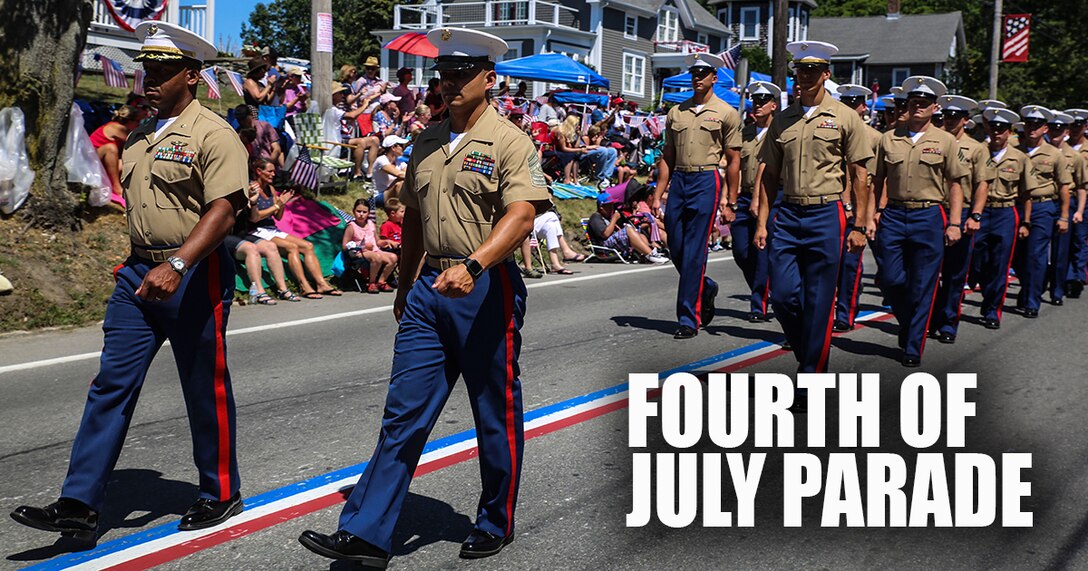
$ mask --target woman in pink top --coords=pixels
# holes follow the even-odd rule
[[[353,267],[357,267],[363,261],[369,262],[369,283],[367,293],[376,294],[382,292],[392,292],[393,288],[386,282],[397,265],[398,257],[395,253],[383,251],[390,241],[381,239],[377,234],[374,222],[369,219],[369,206],[367,200],[360,199],[355,202],[353,209],[354,220],[347,225],[342,241],[342,247]]]

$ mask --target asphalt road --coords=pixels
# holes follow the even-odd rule
[[[966,322],[955,345],[928,344],[922,369],[932,373],[977,372],[978,417],[968,423],[966,451],[994,454],[1011,451],[1033,452],[1032,495],[1023,506],[1034,513],[1034,528],[924,529],[820,528],[818,502],[806,503],[804,528],[782,528],[781,451],[770,451],[758,497],[755,528],[625,528],[624,516],[631,508],[631,462],[625,409],[602,415],[527,441],[515,541],[498,557],[468,563],[457,558],[458,545],[470,531],[479,489],[475,457],[415,479],[397,531],[392,569],[446,569],[841,568],[1088,569],[1088,442],[1083,435],[1088,299],[1043,308],[1041,318],[1029,321],[1009,312],[997,333]],[[390,295],[347,294],[344,298],[232,309],[228,353],[238,411],[238,450],[245,496],[250,497],[365,461],[376,441],[395,334]],[[671,339],[676,275],[672,267],[583,265],[575,277],[551,276],[531,283],[521,365],[526,410],[533,410],[623,383],[628,373],[662,371],[780,337],[776,324],[748,325],[740,273],[726,253],[713,256],[708,272],[722,284],[715,322],[693,341]],[[99,327],[1,337],[0,345],[0,508],[49,503],[57,496],[101,341]],[[188,428],[171,352],[165,349],[150,370],[102,515],[100,545],[177,520],[197,494]],[[338,503],[161,565],[166,569],[327,569],[330,562],[305,550],[295,541],[302,529],[335,530]],[[894,320],[878,320],[834,339],[831,370],[881,373],[881,427],[887,443],[898,429],[898,384],[907,373],[896,361]],[[64,556],[71,544],[2,519],[3,568],[18,568]],[[431,439],[456,434],[473,426],[464,390],[456,390]],[[779,353],[744,370],[792,373],[793,357]],[[864,310],[880,310],[871,284],[862,300]],[[977,313],[977,295],[964,305],[966,319]],[[914,454],[890,443],[882,451]],[[835,449],[812,450],[823,459]],[[708,442],[695,451],[715,451]]]

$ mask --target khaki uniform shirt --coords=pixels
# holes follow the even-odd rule
[[[996,170],[987,147],[965,134],[957,140],[958,146],[958,159],[968,174],[960,181],[964,196],[964,201],[963,205],[965,212],[969,212],[973,204],[974,192],[979,183],[983,181],[992,184],[996,176]]]
[[[876,158],[877,168],[876,178],[885,180],[887,196],[890,201],[923,201],[946,202],[948,197],[945,180],[960,181],[968,174],[959,159],[959,149],[956,139],[946,131],[930,125],[915,144],[906,128],[900,128],[883,134]]]
[[[1029,153],[1026,147],[1020,145],[1019,150],[1028,155],[1033,168],[1035,186],[1031,190],[1031,198],[1045,198],[1050,197],[1057,198],[1060,186],[1072,184],[1072,177],[1068,167],[1066,158],[1060,150],[1044,141],[1040,142],[1034,153]]]
[[[763,136],[757,136],[758,132],[757,126],[753,123],[744,127],[741,133],[743,142],[741,148],[741,178],[740,193],[753,193],[756,186],[756,180],[759,164],[759,154],[770,128],[764,131]]]
[[[675,167],[718,166],[721,162],[725,149],[738,149],[742,147],[741,130],[742,124],[738,112],[715,95],[712,95],[707,103],[700,109],[690,99],[670,109],[667,116],[665,144],[673,146],[675,150]]]
[[[775,117],[766,136],[767,142],[761,147],[760,160],[768,166],[764,167],[778,173],[786,196],[801,197],[821,196],[839,194],[844,190],[848,164],[864,163],[873,157],[871,141],[857,112],[825,94],[821,103],[806,117],[799,99]]]
[[[467,257],[480,246],[490,233],[493,225],[513,202],[524,201],[537,202],[537,214],[544,213],[550,204],[550,197],[536,150],[527,135],[509,122],[500,118],[494,108],[488,107],[451,153],[450,148],[450,119],[424,131],[414,144],[399,199],[407,206],[420,211],[423,224],[423,246],[428,255],[443,257]]]
[[[1083,154],[1074,148],[1067,142],[1063,142],[1060,148],[1067,160],[1067,166],[1071,175],[1072,181],[1071,191],[1084,187],[1088,180],[1088,165]]]
[[[1026,155],[1017,149],[1007,145],[1005,153],[999,160],[994,159],[990,152],[991,159],[994,163],[997,176],[988,192],[988,203],[1012,200],[1024,200],[1028,198],[1031,188],[1035,185],[1030,162]]]
[[[123,154],[123,168],[121,173],[131,242],[136,246],[154,249],[176,248],[182,245],[199,220],[204,207],[213,201],[248,189],[248,154],[239,137],[226,121],[203,107],[195,99],[156,140],[154,133],[157,122],[149,120],[137,127],[128,137]]]

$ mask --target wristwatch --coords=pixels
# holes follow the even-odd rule
[[[853,226],[849,229],[853,232],[858,232],[864,235],[867,235],[867,228],[862,226]]]
[[[855,209],[852,203],[845,203],[844,206],[844,210],[847,212],[851,212]]]
[[[183,277],[185,276],[189,269],[187,262],[179,257],[175,256],[170,256],[167,260],[173,270]]]
[[[970,219],[976,222],[980,222],[982,218],[982,214],[975,212],[977,213],[972,213],[969,215]]]
[[[726,203],[725,206],[731,210],[736,211],[737,211],[738,205],[737,203],[733,202],[729,203]]]
[[[476,280],[484,273],[485,269],[479,262],[471,258],[466,258],[464,264],[467,270],[474,281]]]

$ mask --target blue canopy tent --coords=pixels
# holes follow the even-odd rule
[[[734,92],[728,87],[724,87],[720,84],[715,84],[714,89],[715,94],[727,104],[735,108],[739,105],[740,99],[739,94]],[[664,93],[662,96],[662,101],[670,103],[680,103],[692,97],[693,91],[689,89],[688,90]],[[748,107],[750,107],[750,102],[746,102]]]
[[[610,100],[609,94],[597,93],[588,93],[573,91],[556,91],[555,95],[557,102],[565,104],[572,103],[577,104],[596,105],[602,107],[607,107]]]
[[[608,79],[598,74],[588,67],[577,62],[564,54],[539,54],[497,63],[495,69],[497,74],[525,79],[555,83],[564,83],[572,85],[588,85],[608,89],[610,84]]]
[[[685,73],[669,77],[663,80],[663,88],[691,89],[691,77],[690,73]],[[736,86],[735,81],[734,70],[723,68],[719,68],[716,86],[723,86],[727,88]],[[750,75],[750,81],[772,81],[771,76],[759,73],[753,72]],[[793,78],[787,78],[787,91],[793,90]]]

